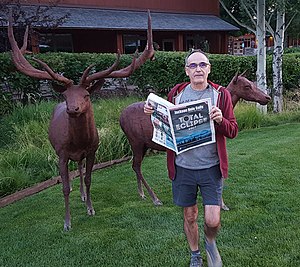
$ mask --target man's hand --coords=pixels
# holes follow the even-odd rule
[[[221,124],[223,120],[223,116],[221,110],[217,107],[213,106],[210,113],[210,119],[211,119],[217,123],[217,124]]]
[[[146,102],[145,101],[144,109],[144,113],[148,115],[151,115],[154,111],[153,107],[151,106]]]

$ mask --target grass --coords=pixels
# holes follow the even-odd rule
[[[171,184],[167,177],[164,153],[145,158],[143,169],[145,177],[165,205],[155,208],[149,196],[145,201],[140,200],[137,193],[136,179],[129,162],[93,172],[92,195],[96,216],[87,217],[84,205],[80,200],[78,180],[75,180],[71,197],[72,231],[63,233],[63,198],[60,185],[53,187],[42,192],[0,209],[1,226],[0,237],[0,266],[6,267],[17,266],[104,266],[108,267],[119,266],[129,267],[136,266],[154,267],[159,266],[189,266],[189,252],[182,225],[182,210],[172,204]],[[296,267],[300,266],[299,248],[300,244],[299,216],[300,208],[299,166],[300,148],[300,123],[291,123],[282,125],[241,131],[236,139],[228,141],[228,150],[230,158],[230,178],[225,182],[224,197],[226,204],[232,209],[228,212],[222,212],[222,226],[218,239],[218,244],[223,260],[224,266],[233,267],[257,266],[268,267],[277,267],[281,266]],[[200,211],[199,225],[202,225],[202,211]],[[206,267],[206,258],[204,252],[204,258]],[[201,243],[202,251],[205,246]]]

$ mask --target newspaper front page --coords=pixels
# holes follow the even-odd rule
[[[213,122],[210,118],[209,114],[211,109],[211,99],[203,99],[201,100],[195,101],[170,107],[169,111],[170,115],[170,120],[172,132],[175,142],[175,147],[177,154],[179,154],[190,149],[201,146],[209,144],[215,142],[215,131]]]
[[[175,105],[164,99],[152,93],[148,96],[147,103],[154,108],[154,112],[151,116],[151,120],[154,128],[152,140],[157,143],[165,147],[174,151],[179,154],[193,148],[209,144],[215,142],[215,131],[213,122],[210,118],[209,115],[211,108],[211,99],[204,99],[200,100],[177,105]]]

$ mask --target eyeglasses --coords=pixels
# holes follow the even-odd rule
[[[195,63],[192,63],[186,66],[191,69],[196,69],[198,66],[203,69],[207,67],[207,66],[211,64],[204,62],[200,62],[199,64]]]

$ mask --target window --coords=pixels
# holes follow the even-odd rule
[[[186,37],[186,50],[188,51],[193,48],[196,49],[200,49],[203,51],[208,53],[209,51],[209,41],[203,36],[199,34],[187,34]]]
[[[167,39],[163,40],[163,51],[174,51],[174,40],[172,39]]]
[[[186,38],[186,50],[188,51],[193,48],[194,48],[194,39],[193,38],[189,36],[189,37]]]
[[[144,36],[136,35],[124,35],[123,38],[124,50],[125,54],[129,54],[136,53],[134,52],[138,49],[139,52],[143,51],[146,45],[147,41],[145,37]]]
[[[53,52],[73,52],[73,48],[72,35],[70,34],[40,34],[39,43],[39,49],[41,53],[50,51]]]

